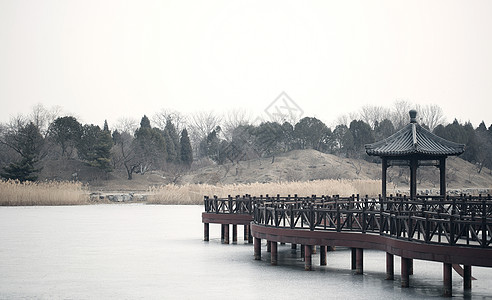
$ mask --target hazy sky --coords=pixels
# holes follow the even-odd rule
[[[340,115],[356,111],[366,104],[390,106],[398,99],[421,104],[432,103],[441,106],[448,120],[471,121],[475,127],[483,119],[489,126],[492,121],[492,1],[230,1],[134,1],[0,0],[0,122],[8,121],[10,116],[29,112],[35,104],[41,103],[46,107],[61,105],[64,112],[74,114],[84,123],[102,124],[105,118],[111,123],[122,117],[140,118],[144,114],[150,116],[164,108],[189,113],[199,110],[213,110],[219,113],[235,108],[244,108],[259,116],[284,90],[308,116],[315,116],[330,124]]]

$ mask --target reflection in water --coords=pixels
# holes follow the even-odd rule
[[[202,242],[201,206],[157,206],[139,205],[105,205],[58,207],[0,207],[0,298],[74,298],[79,299],[110,298],[133,299],[137,298],[264,299],[334,298],[341,299],[389,299],[440,298],[442,283],[442,263],[414,261],[414,274],[410,280],[411,288],[401,290],[399,278],[399,259],[395,256],[395,281],[385,281],[385,252],[364,250],[364,275],[353,275],[350,269],[350,250],[342,248],[328,253],[328,266],[319,266],[319,254],[313,256],[314,271],[306,272],[299,252],[292,253],[290,245],[279,245],[278,266],[270,266],[265,240],[262,251],[262,261],[253,261],[253,245],[243,243],[241,225],[238,229],[240,242],[236,245],[220,245],[220,225],[210,224],[210,242]],[[472,294],[463,294],[461,277],[453,273],[453,293],[455,298],[482,299],[492,296],[492,269],[473,267],[473,274],[478,280],[473,282]]]

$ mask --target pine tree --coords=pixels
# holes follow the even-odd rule
[[[164,129],[164,137],[165,137],[168,154],[167,161],[173,163],[179,163],[180,161],[180,152],[181,150],[179,138],[176,128],[172,122],[170,121],[172,120],[167,120],[166,125]]]
[[[186,128],[182,130],[181,135],[180,142],[181,148],[180,155],[181,161],[184,165],[191,166],[193,159],[192,148],[190,140]]]

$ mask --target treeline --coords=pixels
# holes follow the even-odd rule
[[[125,170],[129,180],[136,173],[143,174],[151,170],[162,170],[171,175],[171,180],[175,181],[195,163],[212,161],[218,164],[231,163],[236,164],[246,160],[269,156],[274,163],[276,155],[297,149],[311,149],[340,156],[374,161],[378,159],[365,155],[364,145],[386,138],[409,123],[408,111],[416,106],[400,100],[392,109],[375,106],[365,106],[357,113],[339,118],[336,125],[331,128],[317,118],[305,117],[299,120],[273,120],[252,122],[250,117],[243,111],[233,111],[224,116],[219,116],[209,112],[201,112],[191,116],[185,116],[177,112],[162,111],[154,115],[151,120],[145,115],[138,121],[131,119],[121,119],[111,128],[106,121],[103,127],[91,124],[82,124],[73,116],[60,116],[59,112],[48,111],[41,106],[36,107],[31,115],[17,117],[7,124],[0,124],[0,173],[3,178],[26,180],[36,180],[45,160],[77,159],[104,172],[116,170]],[[461,157],[477,166],[478,174],[486,167],[492,170],[492,124],[488,127],[482,122],[476,129],[468,122],[463,124],[456,120],[449,124],[445,124],[441,109],[434,105],[417,107],[419,124],[441,137],[466,145],[466,151]]]

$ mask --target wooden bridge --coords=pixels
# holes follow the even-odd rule
[[[244,225],[246,239],[250,242],[254,236],[254,255],[256,260],[261,260],[261,239],[267,240],[267,248],[271,253],[271,265],[277,265],[277,243],[291,243],[294,250],[299,244],[304,257],[306,271],[312,269],[311,255],[318,245],[320,250],[320,265],[326,265],[326,257],[327,247],[340,246],[352,248],[352,267],[356,274],[363,274],[363,249],[373,249],[386,251],[386,279],[394,280],[394,255],[401,256],[401,287],[408,287],[413,270],[413,259],[443,262],[443,271],[444,295],[451,296],[452,268],[456,269],[464,278],[464,289],[471,289],[471,266],[492,267],[492,196],[417,196],[410,198],[399,195],[374,199],[356,196],[348,197],[330,196],[294,197],[266,196],[254,197],[247,195],[242,197],[214,198],[204,197],[205,211],[202,216],[204,227],[204,241],[209,239],[209,223],[217,223],[222,225],[222,241],[229,243],[229,224],[233,224],[233,241],[237,241],[237,225]]]

